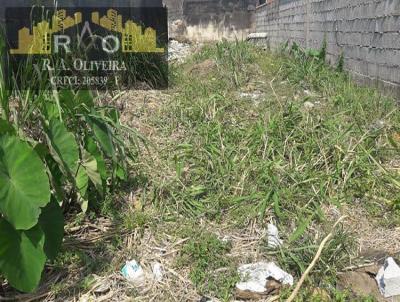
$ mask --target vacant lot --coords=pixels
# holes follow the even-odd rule
[[[399,212],[400,202],[400,113],[394,100],[381,95],[373,89],[357,87],[339,66],[331,68],[324,65],[324,50],[306,52],[295,47],[274,54],[246,43],[223,43],[207,45],[181,63],[172,64],[170,69],[171,87],[165,91],[133,91],[124,93],[113,101],[121,109],[124,122],[137,129],[144,138],[138,160],[132,165],[130,179],[118,194],[108,196],[99,208],[90,209],[88,214],[68,221],[62,255],[47,267],[42,285],[37,294],[24,297],[64,301],[200,301],[203,296],[230,302],[234,297],[238,265],[262,260],[273,261],[298,280],[314,256],[323,238],[330,232],[335,221],[342,216],[346,217],[324,249],[320,258],[297,297],[297,301],[373,301],[372,297],[355,297],[353,293],[338,287],[340,273],[354,266],[368,264],[388,256],[398,257],[400,250]],[[148,270],[154,261],[163,264],[164,276],[161,282],[135,287],[126,282],[119,273],[126,260],[136,259]],[[276,224],[284,244],[278,249],[267,247],[267,223]],[[278,300],[285,301],[293,289],[283,289]],[[111,102],[105,97],[99,101]]]

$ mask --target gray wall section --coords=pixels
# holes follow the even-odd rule
[[[400,97],[400,0],[292,0],[280,1],[276,0],[271,3],[256,8],[256,39],[274,49],[287,41],[295,41],[305,47],[320,48],[325,38],[327,42],[327,58],[333,65],[337,62],[342,53],[345,60],[345,66],[357,79],[366,84],[380,86]]]
[[[166,5],[168,9],[168,13],[169,21],[172,22],[176,21],[177,20],[183,19],[183,10],[184,0],[163,0],[164,4]]]
[[[170,36],[176,38],[181,38],[193,40],[218,40],[222,38],[232,39],[234,38],[245,39],[251,30],[253,23],[253,19],[256,0],[164,0],[169,12]]]

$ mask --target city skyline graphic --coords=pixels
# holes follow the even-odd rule
[[[62,32],[67,29],[82,23],[82,14],[79,12],[75,13],[73,17],[67,16],[64,9],[56,11],[52,18],[51,24],[45,20],[42,21],[32,28],[32,36],[28,27],[24,27],[18,31],[18,49],[11,49],[10,54],[37,54],[44,55],[52,53],[51,40],[52,42],[52,35],[56,33]]]
[[[107,12],[107,15],[100,18],[99,12],[92,12],[92,23],[96,24],[110,31],[117,32],[122,34],[122,51],[127,53],[132,52],[155,52],[160,53],[164,52],[164,48],[157,48],[157,39],[156,32],[152,27],[145,28],[144,33],[142,26],[139,25],[131,20],[126,21],[123,27],[122,16],[123,15],[119,15],[117,11],[113,9],[109,9]]]
[[[82,12],[76,12],[72,17],[68,16],[65,9],[55,11],[50,24],[46,19],[33,26],[31,35],[30,29],[26,27],[21,28],[18,32],[18,49],[10,49],[10,54],[47,55],[52,54],[52,35],[62,32],[69,28],[76,26],[82,23]],[[91,22],[109,31],[120,33],[121,37],[122,52],[127,53],[136,53],[140,52],[153,53],[162,53],[166,49],[157,47],[157,31],[150,27],[145,28],[129,19],[123,25],[123,19],[116,9],[109,9],[106,15],[101,17],[99,12],[95,11],[91,13]]]

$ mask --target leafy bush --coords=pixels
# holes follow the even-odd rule
[[[30,292],[38,286],[46,260],[55,258],[62,242],[64,222],[62,209],[77,204],[83,212],[87,211],[89,202],[99,200],[120,181],[127,177],[127,164],[136,157],[136,149],[129,148],[137,142],[136,132],[120,123],[118,111],[112,107],[100,107],[95,105],[94,99],[90,91],[80,91],[76,93],[68,90],[34,94],[30,91],[14,91],[5,84],[3,77],[0,77],[0,237],[0,272],[12,286],[21,291]]]

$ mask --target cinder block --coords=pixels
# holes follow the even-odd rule
[[[380,49],[382,50],[377,50],[377,53],[376,62],[380,64],[384,64],[393,67],[398,67],[400,71],[400,50],[390,49]]]
[[[385,3],[385,15],[400,15],[400,2],[396,0],[386,0]]]
[[[388,32],[400,32],[400,16],[388,16],[385,21],[384,26],[384,30]],[[400,1],[399,2],[400,4]]]
[[[392,49],[400,49],[400,35],[399,33],[395,33],[389,32],[391,33],[384,33],[383,36],[382,43],[382,47]]]
[[[383,33],[384,31],[383,26],[384,28],[384,18],[380,17],[379,17],[377,18],[376,19],[375,28],[375,32],[379,33]]]

